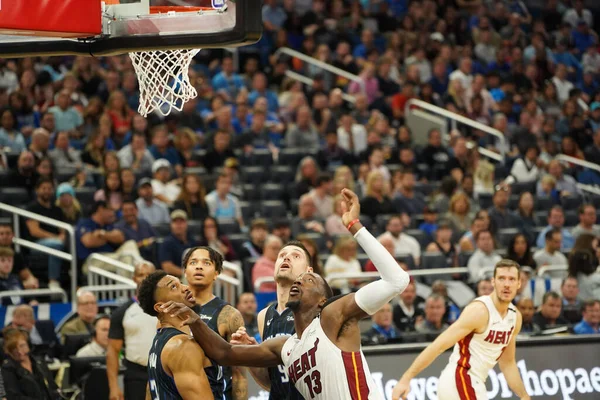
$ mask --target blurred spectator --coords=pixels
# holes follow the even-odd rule
[[[538,267],[545,266],[559,266],[557,265],[567,266],[567,259],[560,251],[561,246],[562,234],[559,229],[553,228],[555,229],[548,230],[545,234],[544,248],[542,248],[535,252],[533,257]]]
[[[328,131],[325,136],[325,146],[319,150],[317,157],[320,167],[324,169],[328,167],[334,167],[343,164],[351,164],[352,160],[352,156],[344,149],[339,144],[339,139],[337,131]]]
[[[276,219],[273,223],[272,234],[281,238],[283,243],[286,243],[291,240],[292,235],[290,223],[286,218]]]
[[[57,386],[53,378],[44,361],[38,359],[30,353],[30,349],[27,334],[17,329],[5,332],[3,350],[7,357],[4,361],[2,367],[2,375],[7,398],[12,399],[22,398],[56,400],[61,399]]]
[[[404,225],[400,216],[393,215],[388,221],[386,227],[386,232],[385,232],[377,238],[389,237],[393,240],[395,249],[395,255],[398,256],[404,254],[410,254],[417,266],[420,262],[421,250],[419,242],[413,237],[405,233],[403,233]]]
[[[236,98],[237,94],[241,91],[246,90],[243,78],[238,74],[234,72],[234,65],[232,57],[228,56],[224,56],[221,62],[221,72],[217,73],[212,79],[212,86],[214,91],[224,96],[227,100],[231,101]]]
[[[252,268],[252,282],[253,288],[255,288],[255,284],[258,279],[264,277],[273,277],[275,273],[275,264],[278,254],[284,244],[279,237],[269,234],[265,240],[262,255],[258,259]],[[276,292],[277,287],[274,281],[270,283],[263,283],[256,292],[262,293],[263,292]]]
[[[574,194],[579,194],[580,190],[577,188],[577,184],[576,180],[572,177],[568,175],[564,175],[563,171],[563,167],[559,160],[553,160],[548,163],[547,169],[550,175],[554,177],[556,181],[556,189],[561,195]],[[541,182],[538,182],[537,191],[538,195],[540,195],[541,189]]]
[[[156,239],[157,235],[149,222],[144,219],[138,217],[139,212],[136,203],[132,201],[125,201],[122,206],[122,210],[123,218],[115,224],[115,229],[117,229],[123,233],[125,241],[131,240],[135,241],[139,249],[141,255],[145,258],[152,258],[153,246]]]
[[[548,226],[543,229],[538,235],[536,242],[536,246],[542,249],[545,245],[546,235],[550,230],[558,230],[561,235],[560,251],[568,251],[573,247],[575,240],[572,234],[564,227],[565,219],[562,207],[558,206],[554,206],[549,210],[548,217]]]
[[[416,191],[415,188],[416,181],[414,172],[411,170],[403,170],[401,175],[399,191],[397,193],[393,201],[395,209],[409,215],[417,215],[422,213],[427,204],[425,199],[422,194]]]
[[[244,320],[244,326],[247,333],[250,337],[254,337],[260,344],[260,335],[257,324],[257,304],[255,295],[251,292],[243,292],[238,298],[237,302],[236,307],[242,316]]]
[[[446,310],[444,297],[438,294],[431,294],[427,299],[425,303],[424,314],[423,319],[415,324],[415,331],[422,333],[442,333],[449,325],[443,322],[443,317]]]
[[[188,230],[187,215],[183,210],[176,210],[170,213],[171,224],[170,225],[170,234],[164,238],[163,242],[158,246],[158,260],[161,268],[168,274],[178,277],[183,276],[183,269],[181,266],[183,255],[186,249],[196,246],[197,244]]]
[[[571,254],[569,258],[569,275],[577,278],[580,293],[579,296],[582,299],[600,299],[600,273],[597,272],[598,262],[597,258],[588,250],[578,250]]]
[[[310,156],[306,156],[300,160],[297,169],[295,179],[296,184],[295,191],[296,196],[301,196],[309,191],[316,186],[316,182],[318,177],[320,173],[317,163],[314,158]]]
[[[31,196],[39,176],[35,170],[35,160],[33,154],[28,151],[22,151],[19,155],[17,162],[17,168],[12,170],[8,178],[7,186],[14,187],[21,187],[26,189]]]
[[[434,208],[438,210],[438,212],[443,213],[447,212],[449,210],[450,202],[456,191],[458,187],[458,183],[454,178],[450,176],[445,176],[441,181],[439,192],[433,194],[431,202]]]
[[[475,237],[477,248],[471,256],[467,264],[467,268],[469,269],[469,278],[471,282],[476,282],[482,278],[482,269],[487,268],[492,268],[503,258],[495,252],[495,245],[493,236],[489,230],[481,230]]]
[[[155,198],[170,206],[177,198],[181,192],[181,188],[177,182],[177,180],[171,180],[171,165],[167,159],[158,159],[152,163],[152,175],[153,173],[152,186]]]
[[[232,245],[227,236],[221,234],[217,221],[217,220],[209,216],[208,216],[202,221],[201,236],[199,245],[204,246],[208,246],[214,249],[222,255],[226,261],[231,261],[235,260],[238,258],[234,250]]]
[[[96,297],[92,292],[86,291],[79,291],[77,295],[77,303],[76,316],[63,325],[60,330],[60,334],[64,345],[65,335],[80,334],[91,334],[94,328],[94,322],[98,315],[98,306]]]
[[[181,176],[183,170],[181,156],[174,146],[169,143],[169,133],[166,125],[159,125],[151,129],[151,136],[152,144],[148,149],[155,160],[166,159],[175,170],[177,176]]]
[[[470,210],[471,204],[467,195],[462,192],[458,192],[452,196],[449,202],[448,213],[444,217],[451,223],[453,231],[460,232],[468,231],[475,214]]]
[[[455,246],[452,242],[452,230],[450,226],[447,222],[441,222],[439,225],[435,235],[434,241],[430,243],[426,248],[426,252],[439,252],[445,257],[445,265],[438,267],[443,267],[450,268],[458,266],[458,260],[457,256],[458,254]]]
[[[385,181],[383,175],[378,171],[373,171],[368,174],[366,181],[366,188],[365,195],[361,201],[361,210],[373,220],[375,220],[378,215],[396,213],[396,208],[388,196],[389,188],[389,183]]]
[[[441,295],[445,300],[445,310],[443,321],[452,324],[459,318],[461,311],[459,307],[451,300],[448,294],[448,289],[447,284],[441,280],[437,280],[432,283],[431,288],[431,293]]]
[[[482,279],[477,282],[476,287],[477,297],[490,295],[494,290],[494,288],[490,279]]]
[[[125,238],[123,234],[120,230],[114,228],[115,215],[113,210],[104,202],[95,202],[91,209],[89,218],[80,219],[75,228],[77,251],[77,255],[80,262],[84,261],[93,253],[110,253],[114,251],[123,243]]]
[[[581,312],[583,303],[578,297],[579,293],[578,283],[576,277],[566,277],[561,284],[561,292],[563,305],[562,316],[572,324],[575,324],[581,321],[582,316]]]
[[[312,196],[306,194],[300,197],[298,205],[298,215],[292,219],[291,225],[292,233],[294,237],[301,233],[305,233],[314,232],[322,234],[325,233],[325,229],[321,220],[317,216],[317,211],[315,203]]]
[[[570,323],[565,318],[561,316],[562,307],[562,303],[560,295],[553,291],[544,293],[542,305],[539,311],[534,314],[533,319],[533,323],[537,324],[542,331],[549,329],[567,325]]]
[[[459,62],[458,69],[452,72],[449,76],[449,80],[452,81],[457,79],[460,81],[462,89],[466,90],[470,88],[473,80],[472,69],[473,64],[471,59],[467,57],[462,57]]]
[[[182,160],[182,164],[184,168],[197,167],[200,163],[194,156],[194,151],[197,147],[199,143],[199,137],[191,128],[184,127],[178,131],[177,135],[174,139],[174,144],[175,148],[181,156]],[[199,126],[199,123],[194,123],[187,126]]]
[[[202,220],[208,216],[208,208],[205,201],[206,191],[199,176],[192,174],[185,174],[182,179],[181,191],[173,207],[175,209],[180,209],[186,211],[187,215],[193,220]]]
[[[392,307],[390,303],[387,303],[374,314],[371,318],[373,323],[370,329],[361,335],[363,344],[369,344],[373,345],[378,344],[384,344],[391,339],[396,339],[399,335],[393,325],[393,320]]]
[[[122,168],[131,168],[136,173],[148,175],[153,171],[153,164],[155,160],[152,154],[146,145],[146,138],[143,132],[135,132],[132,136],[131,143],[125,146],[118,152],[118,157]]]
[[[249,127],[241,135],[237,137],[236,143],[236,147],[240,148],[244,151],[245,155],[251,155],[254,149],[270,149],[272,152],[275,145],[272,140],[271,132],[270,131],[266,124],[266,116],[264,112],[260,111],[255,111],[252,116],[252,121]]]
[[[563,16],[563,21],[569,24],[574,29],[580,21],[582,20],[591,27],[593,24],[593,15],[589,10],[584,8],[584,0],[574,0],[572,3],[572,8],[567,9]]]
[[[311,261],[311,265],[314,272],[324,277],[324,269],[323,264],[319,255],[319,250],[316,241],[312,238],[306,234],[300,234],[296,236],[296,240],[300,241],[304,245],[308,251],[310,255]]]
[[[431,129],[428,133],[428,144],[422,149],[421,156],[422,162],[428,165],[431,170],[433,170],[435,166],[441,167],[445,167],[448,163],[450,159],[447,149],[443,146],[441,134],[438,129]]]
[[[334,235],[347,234],[348,231],[341,218],[343,211],[341,204],[343,197],[338,193],[333,199],[332,205],[333,213],[326,219],[325,228],[328,235],[332,236]]]
[[[95,319],[92,332],[92,338],[91,342],[79,349],[75,356],[78,357],[105,357],[108,345],[108,337],[110,325],[110,316],[102,315]]]
[[[36,276],[31,271],[26,262],[25,258],[21,253],[16,251],[13,242],[14,235],[12,225],[5,223],[0,223],[0,247],[10,248],[13,252],[13,265],[12,270],[14,274],[17,274],[22,284],[25,289],[37,289],[39,286],[39,282]]]
[[[161,224],[165,224],[170,222],[169,214],[167,206],[161,201],[154,198],[152,184],[150,178],[142,178],[138,184],[138,194],[139,196],[136,202],[140,218],[146,221],[152,225]]]
[[[17,274],[13,271],[14,267],[14,251],[9,247],[0,247],[0,292],[5,291],[20,290],[24,289]],[[1,304],[4,306],[21,303],[22,299],[17,296],[6,298],[4,297]]]
[[[268,108],[268,112],[277,112],[279,108],[278,100],[276,93],[268,89],[268,84],[266,76],[261,72],[257,72],[252,78],[252,90],[248,95],[248,101],[251,106],[253,106],[255,102],[259,97],[263,97],[267,100]]]
[[[485,218],[476,216],[473,220],[471,224],[471,229],[464,234],[461,238],[459,242],[460,252],[466,252],[473,251],[477,248],[476,237],[481,230],[488,230],[489,224]]]
[[[384,247],[392,256],[396,257],[395,253],[395,249],[394,242],[392,238],[387,236],[380,236],[378,240]],[[376,272],[377,269],[371,260],[368,260],[364,267],[364,272]],[[398,262],[399,266],[405,270],[408,269],[407,265],[401,262]]]
[[[596,224],[596,209],[593,204],[582,204],[578,209],[579,220],[579,224],[571,230],[572,235],[575,240],[583,233],[587,233],[591,234],[595,236],[600,236],[600,226]]]
[[[419,224],[418,229],[426,233],[429,239],[435,239],[435,234],[438,229],[438,217],[437,210],[433,207],[425,205],[422,211],[423,215],[423,223]],[[451,230],[449,223],[445,223],[449,226],[446,227]]]
[[[218,130],[213,137],[213,143],[209,143],[209,148],[204,157],[203,158],[203,164],[211,173],[214,169],[222,166],[226,159],[236,158],[231,145],[231,135],[228,131],[222,130]]]
[[[517,159],[513,164],[510,175],[514,177],[517,182],[534,182],[538,180],[540,175],[540,171],[537,166],[540,162],[539,155],[540,151],[537,146],[530,146],[525,151],[524,156]]]
[[[43,128],[37,128],[33,130],[31,136],[31,140],[30,144],[28,148],[32,153],[37,163],[42,159],[48,157],[48,153],[50,137],[48,131]]]
[[[393,308],[393,318],[396,328],[401,332],[414,332],[416,323],[420,323],[424,316],[425,301],[421,297],[417,296],[416,289],[416,284],[414,281],[410,281],[404,291],[400,294],[396,303]]]
[[[54,114],[55,120],[55,127],[57,131],[71,131],[80,128],[84,123],[82,116],[71,104],[70,93],[66,90],[61,90],[56,96],[56,105],[48,109],[48,111]]]
[[[40,348],[47,354],[49,348],[51,349],[49,355],[53,355],[54,351],[52,350],[58,348],[58,341],[54,329],[54,323],[50,320],[36,320],[33,308],[29,305],[17,305],[13,310],[11,323],[4,329],[12,328],[25,331],[29,337],[29,342],[32,346],[32,350],[35,352],[37,346],[41,346]]]
[[[534,243],[536,238],[535,235],[535,231],[536,223],[534,215],[534,199],[533,195],[529,192],[524,192],[519,195],[519,200],[516,212],[517,217],[521,219],[521,231],[525,234],[526,238],[529,243]]]
[[[528,266],[535,270],[537,268],[537,264],[533,257],[530,244],[524,234],[518,233],[512,237],[508,245],[507,254],[506,258],[512,260],[516,262],[521,266]]]
[[[517,308],[522,316],[522,324],[521,333],[526,334],[536,334],[540,332],[540,327],[535,323],[533,319],[535,310],[533,300],[530,298],[521,298],[517,303]]]
[[[33,213],[62,222],[66,221],[65,220],[62,210],[53,204],[54,192],[54,185],[52,181],[46,178],[40,178],[37,182],[36,189],[37,200],[28,206],[27,210]],[[60,251],[64,250],[65,246],[66,232],[54,226],[42,223],[34,219],[26,219],[26,224],[30,237],[38,244]],[[62,263],[62,259],[50,255],[48,258],[48,270],[49,288],[60,288],[60,280]]]
[[[367,132],[364,126],[356,122],[351,113],[345,113],[341,116],[337,130],[337,135],[339,146],[340,147],[351,155],[357,156],[367,149]]]
[[[22,152],[26,150],[26,142],[24,136],[17,130],[17,116],[11,109],[7,108],[2,111],[0,115],[0,148],[9,148],[13,152]]]
[[[492,199],[494,205],[488,210],[491,221],[496,230],[511,228],[518,228],[521,226],[521,222],[518,216],[512,211],[508,209],[508,200],[509,200],[511,191],[509,186],[505,185],[501,185],[498,189],[497,187]]]
[[[87,143],[81,156],[81,161],[85,164],[93,168],[100,168],[103,163],[104,155],[107,150],[105,147],[105,139],[101,133],[97,130],[93,131],[88,138]]]
[[[57,169],[64,168],[73,168],[80,167],[82,163],[79,152],[69,145],[69,137],[68,132],[63,131],[57,133],[55,137],[55,142],[54,149],[49,151],[48,154],[54,165]]]
[[[269,228],[266,220],[261,218],[253,220],[250,225],[249,236],[250,234],[250,240],[243,243],[243,250],[240,259],[252,258],[259,258],[263,253],[263,249],[269,232]]]
[[[316,185],[308,194],[313,200],[317,211],[316,216],[324,220],[326,219],[332,214],[333,206],[333,199],[331,195],[332,183],[332,179],[330,175],[322,172],[317,178]]]
[[[120,176],[120,173],[116,171],[111,171],[105,175],[103,188],[99,189],[94,195],[94,201],[102,201],[106,202],[109,207],[115,211],[118,212],[121,208],[123,201],[122,188]]]
[[[232,183],[232,179],[228,175],[222,174],[217,179],[215,186],[215,190],[212,191],[205,196],[205,200],[209,211],[209,215],[217,219],[224,218],[228,218],[235,219],[241,228],[244,230],[245,226],[239,202],[237,198],[230,193]]]
[[[128,168],[121,168],[120,172],[121,186],[121,191],[124,201],[136,201],[137,197],[136,177],[132,170]]]
[[[332,254],[328,258],[324,267],[325,276],[329,277],[333,274],[348,273],[358,273],[362,272],[361,265],[357,258],[357,243],[351,235],[345,235],[337,238]],[[330,281],[331,287],[339,290],[344,294],[350,292],[350,286],[353,286],[352,281],[343,279]]]
[[[575,325],[574,330],[575,334],[600,334],[600,300],[589,300],[584,303],[582,307],[582,314],[583,316],[582,321]]]
[[[294,148],[315,149],[320,147],[320,138],[317,129],[312,120],[310,108],[307,106],[302,106],[298,109],[295,120],[295,123],[290,125],[285,135],[285,143],[286,147]]]

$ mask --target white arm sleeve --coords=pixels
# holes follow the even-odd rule
[[[405,289],[409,282],[410,276],[401,268],[396,260],[366,228],[362,227],[354,236],[357,241],[367,254],[380,274],[382,279],[368,284],[359,289],[355,296],[355,300],[358,306],[369,315],[372,315],[382,307]]]

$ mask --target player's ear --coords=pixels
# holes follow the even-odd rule
[[[309,266],[307,268],[307,272],[314,272],[313,268]]]
[[[324,297],[323,296],[319,302],[319,305],[318,305],[321,310],[323,309],[327,301],[327,298]]]
[[[163,313],[162,309],[161,311],[161,306],[165,303],[161,302],[157,302],[154,306],[153,308],[159,315]]]

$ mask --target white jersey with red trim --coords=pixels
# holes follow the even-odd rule
[[[320,318],[316,317],[305,330],[300,338],[295,334],[287,340],[282,349],[281,356],[288,373],[289,378],[305,399],[310,400],[384,400],[383,396],[378,390],[372,378],[365,358],[362,352],[345,352],[339,349],[327,336],[321,326]]]
[[[457,384],[461,375],[468,373],[476,377],[484,382],[487,378],[490,370],[494,367],[506,347],[510,341],[516,325],[517,317],[516,307],[511,303],[506,314],[503,318],[496,308],[490,295],[479,297],[473,301],[481,301],[487,308],[489,315],[487,327],[483,333],[477,333],[473,332],[457,343],[449,360],[449,365],[455,368],[457,372]]]

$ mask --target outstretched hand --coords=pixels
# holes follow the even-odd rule
[[[181,318],[182,322],[181,326],[190,325],[200,320],[200,316],[191,309],[184,304],[171,301],[164,303],[160,308],[162,312],[166,314],[170,314],[172,317],[176,317]]]
[[[359,218],[360,214],[360,203],[357,195],[352,191],[344,187],[341,192],[342,199],[341,204],[342,210],[343,212],[342,217],[342,221],[346,226],[354,220]]]
[[[232,334],[231,338],[230,343],[236,345],[256,345],[258,344],[255,338],[251,337],[247,334],[246,328],[242,326],[238,328],[236,332]]]

